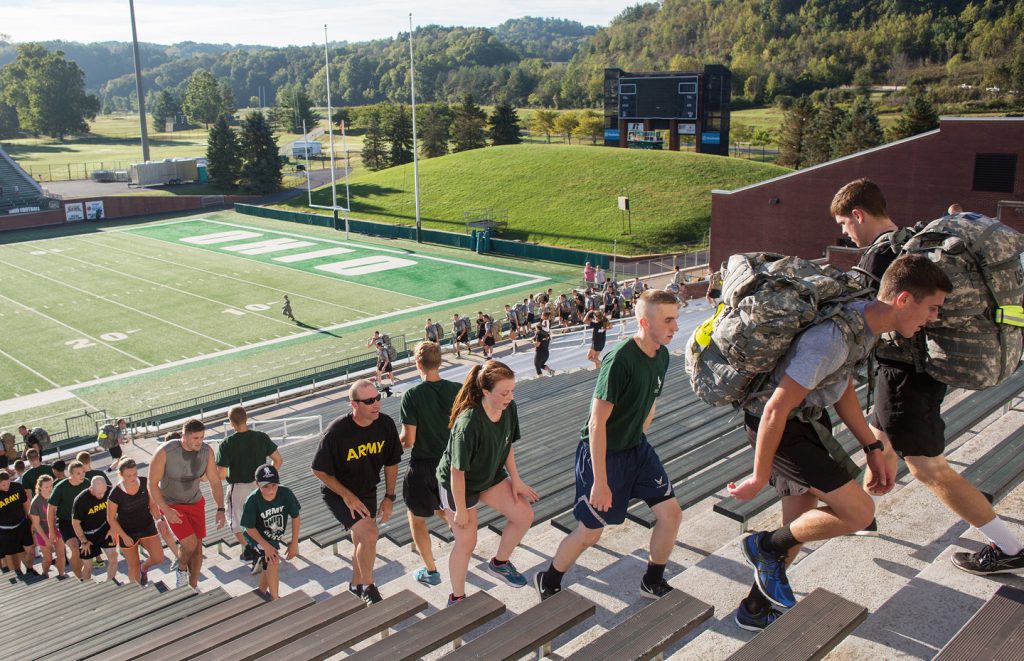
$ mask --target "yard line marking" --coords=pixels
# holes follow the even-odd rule
[[[0,264],[4,264],[18,270],[67,288],[81,292],[87,295],[107,302],[161,322],[187,332],[204,338],[228,347],[235,347],[235,345],[204,334],[171,321],[163,319],[157,316],[118,302],[101,295],[91,293],[84,289],[76,287],[67,282],[63,282],[18,266],[4,260],[0,260]]]
[[[90,340],[124,355],[136,361],[152,367],[152,363],[131,354],[108,343],[50,316],[5,295],[0,294],[0,298],[4,299],[30,312],[45,318],[52,322],[71,330]]]
[[[393,316],[390,312],[375,317],[352,320],[315,330],[307,331],[265,341],[223,350],[203,356],[198,356],[172,361],[168,358],[164,363],[116,375],[111,375],[86,382],[77,383],[66,388],[72,391],[123,380],[199,362],[215,359],[246,351],[293,342],[303,338],[351,327],[356,325],[389,319]],[[439,308],[467,300],[492,296],[503,291],[536,284],[550,280],[548,277],[538,276],[531,281],[509,285],[482,292],[470,294],[438,302],[432,302],[405,310],[405,312],[412,313]]]
[[[61,257],[85,264],[90,267],[113,272],[119,275],[137,280],[166,289],[213,303],[231,308],[241,308],[238,306],[169,285],[144,278],[136,275],[70,256],[62,253]],[[275,323],[293,327],[292,322],[285,321],[260,312],[246,309],[245,311]],[[123,331],[129,335],[142,329]],[[278,301],[274,301],[269,304],[274,304]]]
[[[337,247],[335,248],[330,248],[292,255],[281,256],[273,258],[274,261],[285,263],[292,263],[317,259],[323,257],[327,257],[354,252],[350,249]]]
[[[55,387],[55,389],[67,394],[62,399],[75,398],[87,405],[89,407],[98,410],[95,406],[81,397],[65,389],[58,383],[54,381],[4,350],[0,349],[0,354],[7,358],[35,376]],[[31,399],[34,395],[22,396]],[[22,399],[16,395],[14,399]],[[36,393],[42,392],[36,389]]]
[[[173,265],[176,268],[184,268],[206,274],[225,278],[239,282],[244,282],[252,287],[254,282],[243,277],[232,277],[224,273],[220,273],[195,266],[190,266],[159,257],[155,257],[151,255],[145,255],[121,248],[117,248],[113,246],[105,246],[83,238],[84,243],[105,250],[115,250],[121,253],[127,253],[133,256]],[[356,308],[331,301],[328,301],[301,294],[290,295],[292,296],[342,309],[359,314],[371,314],[367,311]],[[140,234],[132,234],[152,241],[156,241],[163,246],[174,246],[174,244],[161,238],[154,238],[151,236],[143,236]],[[255,287],[260,287],[266,290],[283,294],[291,292],[288,290],[282,290],[272,287],[268,284],[255,284]],[[232,255],[224,253],[217,253],[226,257],[231,257],[244,260],[249,264],[253,264],[253,261],[237,255]],[[330,280],[334,282],[342,282],[345,280],[341,280],[331,277]],[[413,299],[420,298],[415,296],[408,297]],[[310,275],[317,275],[317,273],[310,273]],[[262,262],[254,262],[257,264],[262,264]],[[271,263],[266,266],[273,266]],[[428,299],[419,299],[425,301]]]

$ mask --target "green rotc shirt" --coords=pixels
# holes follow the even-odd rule
[[[215,461],[217,466],[227,468],[227,480],[228,484],[249,483],[254,482],[256,470],[277,450],[277,446],[266,433],[253,430],[234,434],[223,441],[217,446]]]
[[[28,490],[35,491],[38,480],[42,475],[48,475],[53,478],[53,472],[51,464],[40,464],[39,466],[33,467],[26,470],[22,477],[22,485]]]
[[[640,442],[644,423],[662,389],[669,361],[669,353],[666,347],[660,346],[654,358],[645,354],[634,339],[630,338],[616,345],[603,359],[594,392],[594,398],[611,403],[613,408],[606,424],[607,453],[620,452],[636,446]],[[581,431],[581,439],[589,440],[589,425],[584,425]]]
[[[439,484],[448,489],[451,485],[451,468],[465,472],[465,488],[467,494],[481,493],[508,477],[504,466],[511,449],[511,444],[520,438],[520,433],[516,405],[513,400],[503,412],[498,422],[492,422],[481,407],[464,410],[457,418],[452,428],[448,445],[441,459],[436,473]]]
[[[415,386],[404,393],[401,401],[400,416],[401,423],[416,426],[415,442],[411,452],[411,459],[440,459],[448,444],[449,434],[448,423],[453,404],[461,386],[457,383],[441,379],[437,381],[425,381]]]
[[[91,469],[93,470],[86,471],[84,475],[84,481],[87,489],[91,483],[91,482],[94,477],[98,476],[103,478],[108,487],[112,485],[109,479],[103,471],[96,469]]]
[[[74,500],[81,493],[89,488],[89,481],[83,480],[77,487],[70,484],[69,478],[65,478],[54,485],[48,504],[56,507],[56,516],[58,520],[65,520],[70,521],[72,518]]]
[[[300,504],[290,489],[279,485],[274,499],[269,501],[265,500],[259,488],[246,498],[243,508],[240,522],[243,529],[255,528],[262,537],[275,548],[279,548],[280,544],[283,540],[289,518],[293,519],[299,516]],[[255,541],[245,532],[245,537],[252,545],[256,545]]]

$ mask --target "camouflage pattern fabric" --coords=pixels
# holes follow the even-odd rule
[[[1024,328],[996,322],[996,312],[1002,306],[1020,306],[1024,292],[1024,276],[1020,256],[1024,249],[1024,236],[994,219],[976,213],[959,213],[935,220],[923,226],[917,226],[910,237],[907,232],[895,233],[892,238],[905,254],[916,253],[925,254],[943,269],[953,284],[954,291],[947,296],[938,320],[928,325],[911,340],[887,335],[878,356],[911,362],[937,380],[954,387],[970,389],[981,389],[997,385],[1010,376],[1019,364],[1024,346]]]
[[[716,406],[732,404],[759,414],[767,394],[759,388],[767,381],[763,376],[772,370],[785,353],[798,333],[815,324],[830,319],[835,320],[851,345],[850,360],[821,384],[828,385],[849,377],[857,362],[870,352],[871,347],[861,346],[866,337],[862,316],[843,305],[867,293],[851,276],[831,267],[817,265],[806,260],[769,253],[750,253],[731,256],[723,272],[723,301],[713,317],[696,329],[686,351],[686,366],[694,392],[705,402]]]

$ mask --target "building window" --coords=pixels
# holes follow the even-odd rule
[[[976,154],[974,171],[973,190],[978,191],[1013,193],[1016,175],[1017,154]]]

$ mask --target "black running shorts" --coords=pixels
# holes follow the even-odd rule
[[[434,515],[435,510],[441,510],[436,473],[439,459],[411,459],[403,483],[403,499],[408,510],[416,516],[426,518]]]
[[[364,517],[358,514],[354,518],[348,507],[342,498],[333,492],[328,492],[323,495],[324,501],[329,510],[339,522],[344,526],[346,530],[351,530],[352,526]],[[376,518],[377,512],[377,498],[376,493],[359,497],[370,513],[370,518]]]
[[[0,529],[0,556],[13,555],[23,553],[25,548],[33,545],[33,541],[30,521],[26,518],[19,524],[13,528],[5,529]]]
[[[773,461],[770,482],[781,496],[801,495],[811,487],[823,493],[828,493],[843,486],[853,479],[841,465],[831,457],[811,424],[795,419],[787,420],[780,443]],[[755,448],[760,418],[745,412],[745,425],[749,444]],[[831,429],[831,422],[826,411],[818,421],[827,429]]]
[[[109,449],[109,454],[112,460],[120,459],[123,455],[123,449],[119,443]]]
[[[879,365],[875,386],[875,400],[870,423],[887,434],[896,452],[901,456],[914,456],[935,457],[943,454],[945,447],[945,425],[941,415],[941,406],[948,387],[925,373],[918,373],[908,364],[906,369],[888,364]]]

